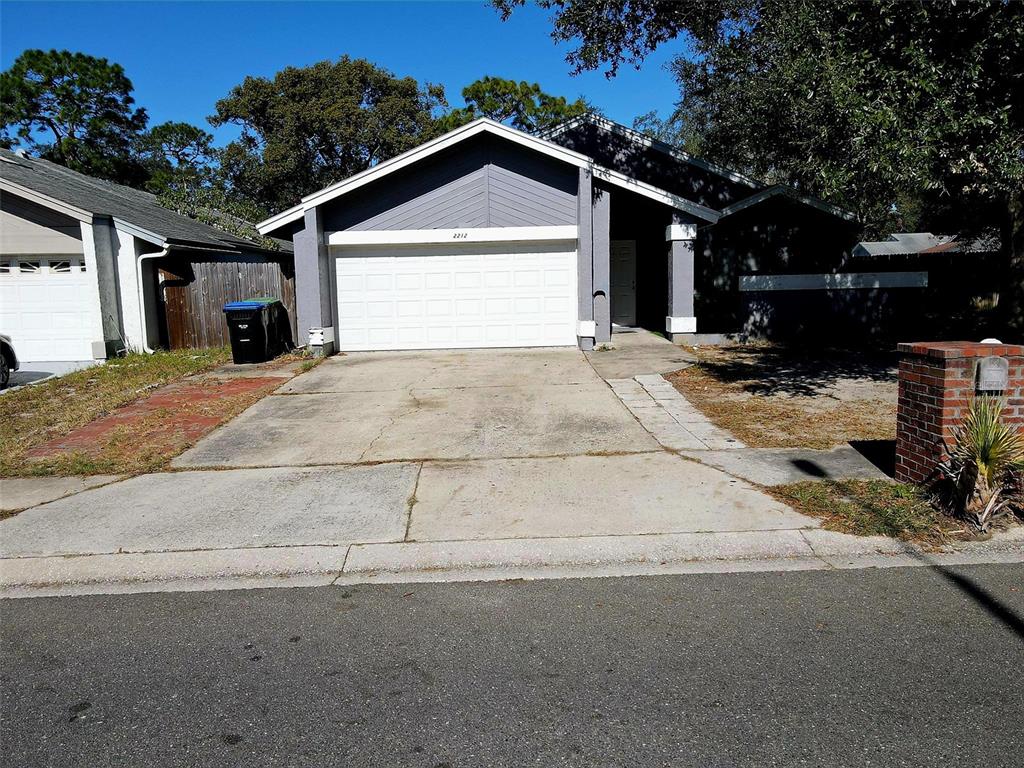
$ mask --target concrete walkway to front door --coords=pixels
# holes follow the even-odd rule
[[[819,530],[817,521],[800,516],[751,483],[666,449],[638,422],[582,353],[571,349],[369,353],[341,355],[292,380],[176,459],[173,472],[134,477],[31,508],[0,523],[0,584],[8,595],[277,584],[524,576],[721,569],[834,567],[831,556],[892,551],[892,541],[856,540]],[[635,349],[633,369],[663,364],[680,352],[661,346],[645,364]]]

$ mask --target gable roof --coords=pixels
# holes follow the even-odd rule
[[[625,188],[708,221],[716,221],[719,215],[717,211],[627,176],[614,170],[596,165],[591,158],[534,135],[514,129],[487,118],[480,118],[408,151],[302,198],[300,203],[256,225],[261,234],[267,234],[304,217],[304,212],[335,199],[463,141],[484,133],[495,135],[576,167],[592,170],[595,176],[611,184]]]
[[[788,185],[780,184],[768,186],[735,170],[704,160],[677,148],[596,114],[588,112],[558,124],[540,134],[546,138],[558,136],[586,123],[624,138],[639,146],[655,150],[684,164],[690,165],[734,182],[745,185],[757,191],[721,209],[720,216],[724,217],[760,203],[778,195],[782,195],[830,214],[851,221],[857,221],[854,214],[839,207],[800,193]]]
[[[264,246],[231,234],[168,209],[161,205],[154,194],[85,175],[44,159],[25,156],[0,148],[0,189],[64,213],[82,221],[91,221],[94,216],[107,216],[128,227],[139,237],[160,246],[180,245],[236,251],[242,249],[269,250]]]
[[[853,213],[815,198],[801,194],[790,186],[778,184],[763,189],[748,197],[724,207],[720,212],[723,218],[741,211],[777,196],[783,196],[812,207],[834,216],[853,222],[857,220]]]
[[[756,180],[739,172],[721,165],[707,161],[633,129],[592,112],[588,112],[557,124],[537,135],[547,139],[565,133],[584,123],[588,123],[602,129],[625,138],[638,145],[656,150],[681,162],[755,189],[761,189],[764,185]]]

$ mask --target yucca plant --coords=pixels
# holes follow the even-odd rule
[[[982,532],[987,532],[993,520],[1011,505],[1019,504],[1024,472],[1024,435],[1013,426],[1004,422],[1000,416],[1005,405],[1001,399],[980,395],[971,402],[967,415],[953,431],[953,446],[947,446],[948,458],[939,468],[946,485],[945,497],[956,513],[965,517]]]

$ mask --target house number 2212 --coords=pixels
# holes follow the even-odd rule
[[[453,235],[453,239],[468,239],[468,232],[454,232]]]

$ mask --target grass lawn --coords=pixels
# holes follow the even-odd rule
[[[45,462],[32,467],[25,457],[31,449],[60,437],[144,396],[157,387],[212,368],[227,361],[230,356],[228,349],[161,351],[151,355],[133,354],[111,360],[105,364],[74,372],[67,375],[0,395],[0,476],[32,474],[85,474],[112,471],[132,471],[134,467],[78,457],[66,457],[56,462]],[[122,435],[123,442],[135,442],[145,454],[142,434]]]
[[[938,546],[950,540],[971,538],[972,532],[965,523],[949,516],[934,507],[925,492],[913,486],[885,481],[848,480],[844,481],[810,481],[773,487],[769,490],[780,500],[802,513],[822,520],[824,529],[863,536],[882,535],[927,546]]]
[[[796,447],[825,449],[854,440],[895,440],[897,385],[896,358],[890,351],[807,349],[777,344],[753,344],[688,348],[700,361],[695,365],[664,377],[716,425],[727,430],[751,447]]]

